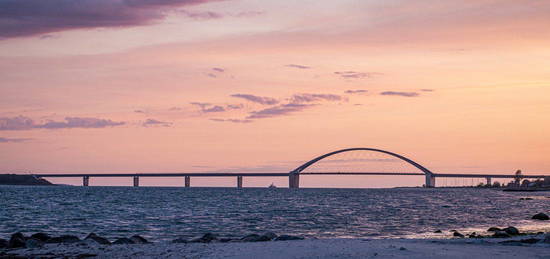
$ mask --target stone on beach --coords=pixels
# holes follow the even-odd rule
[[[442,231],[441,230],[437,230],[432,233],[442,233]]]
[[[133,236],[129,238],[135,243],[138,244],[144,244],[149,243],[146,239],[138,235],[133,235]]]
[[[51,236],[45,233],[39,232],[40,233],[36,233],[30,236],[32,238],[39,240],[43,242],[46,242],[49,238],[50,240]]]
[[[8,248],[18,248],[25,247],[25,243],[26,239],[24,235],[20,232],[19,232],[12,234],[8,243]]]
[[[495,232],[492,236],[492,237],[499,238],[504,238],[511,237],[511,235],[504,231],[495,231]]]
[[[209,243],[213,241],[218,240],[217,236],[211,233],[207,233],[202,236],[202,237],[194,239],[188,242],[195,243]]]
[[[534,215],[533,215],[531,219],[540,220],[549,220],[550,218],[547,214],[543,213],[538,213]]]
[[[28,248],[39,248],[43,246],[44,244],[44,242],[40,240],[34,238],[30,238],[25,241],[25,247]]]
[[[497,227],[491,227],[486,231],[491,232],[502,231],[502,229]]]
[[[99,236],[94,233],[90,233],[89,235],[84,238],[84,240],[92,240],[99,244],[105,245],[109,245],[112,243],[109,240],[103,237]]]
[[[55,237],[51,238],[46,241],[48,243],[73,243],[78,242],[81,240],[77,237],[72,235],[61,235],[63,236]]]
[[[453,234],[454,237],[458,237],[462,238],[466,237],[464,235],[457,231],[454,231]]]
[[[279,241],[296,240],[303,240],[304,238],[305,237],[296,236],[286,235],[282,235],[277,237],[273,240],[275,241]]]
[[[128,238],[122,237],[123,238],[119,238],[112,243],[113,245],[124,244],[136,244],[132,240]]]
[[[512,226],[510,226],[501,230],[503,231],[510,235],[519,235],[520,233],[518,229]]]
[[[4,248],[8,247],[8,240],[2,239],[0,237],[0,248]]]

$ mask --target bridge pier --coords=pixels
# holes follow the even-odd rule
[[[486,177],[486,184],[487,186],[491,186],[492,184],[492,178],[490,177]]]
[[[425,176],[426,178],[425,187],[430,188],[435,187],[435,176],[434,176],[430,174],[426,174]]]
[[[83,186],[89,186],[89,176],[83,176]]]
[[[237,188],[239,188],[239,189],[243,187],[243,176],[237,176]]]
[[[291,189],[297,188],[295,189],[299,188],[299,174],[295,173],[290,173],[289,176],[289,188],[293,188]]]
[[[189,176],[185,176],[185,187],[190,187],[190,183],[191,177]]]
[[[134,176],[133,179],[133,186],[135,187],[139,187],[139,176]]]

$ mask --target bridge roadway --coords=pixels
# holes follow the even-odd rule
[[[134,186],[139,186],[139,177],[184,177],[185,181],[185,187],[190,187],[190,177],[237,177],[237,187],[242,188],[243,177],[291,177],[292,173],[109,173],[105,174],[97,173],[74,173],[70,174],[52,173],[44,173],[40,174],[32,174],[36,177],[45,178],[64,178],[83,177],[83,186],[89,186],[89,177],[133,177],[134,182],[133,183]],[[399,176],[424,176],[424,173],[404,172],[303,172],[299,175],[358,175]],[[491,178],[516,178],[516,175],[508,174],[432,174],[433,179],[442,177],[451,178],[484,178],[487,180],[487,184],[491,184]],[[533,178],[538,179],[548,177],[545,175],[521,175],[520,178]]]

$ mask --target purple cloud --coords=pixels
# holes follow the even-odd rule
[[[27,130],[32,129],[35,125],[33,120],[27,117],[19,116],[17,117],[1,117],[0,120],[0,130]]]
[[[6,138],[0,137],[0,143],[16,143],[28,141],[33,139],[30,138]]]
[[[186,10],[182,10],[179,12],[190,18],[197,20],[204,20],[219,19],[224,17],[224,15],[220,13],[210,11],[200,12],[195,12]]]
[[[206,113],[218,112],[222,112],[226,111],[224,107],[217,105],[209,108],[205,108],[201,110]]]
[[[312,106],[311,104],[304,104],[290,103],[288,104],[284,104],[272,107],[257,111],[252,111],[249,116],[246,117],[246,119],[256,119],[269,118],[278,116],[282,116],[291,114],[295,112],[301,111],[308,108]]]
[[[358,90],[346,90],[345,93],[348,94],[361,94],[366,93],[369,91],[367,90],[360,89]]]
[[[143,110],[134,110],[135,113],[147,113]]]
[[[172,123],[170,122],[165,122],[153,119],[148,119],[141,125],[145,127],[153,126],[157,126],[168,127],[172,126]]]
[[[222,73],[226,71],[224,70],[226,69],[215,67],[211,69],[213,70],[213,71]]]
[[[258,103],[264,105],[273,105],[279,103],[279,101],[278,100],[274,98],[268,97],[257,96],[249,94],[234,94],[230,97],[240,98],[253,102]]]
[[[432,89],[420,89],[420,91],[428,92],[432,92],[436,90]]]
[[[91,28],[124,27],[143,25],[154,23],[164,18],[169,10],[177,7],[186,6],[208,2],[211,0],[125,0],[121,1],[107,0],[81,0],[77,1],[69,0],[5,0],[0,2],[0,37],[8,38],[41,34],[74,29]],[[217,16],[214,14],[191,14],[187,16]]]
[[[213,118],[215,119],[210,119],[211,121],[220,122],[224,122],[241,123],[250,123],[254,121],[247,119],[242,120],[244,119],[219,119]]]
[[[293,64],[289,64],[284,66],[288,67],[302,69],[311,69],[311,67],[302,65]]]
[[[338,75],[343,78],[348,79],[357,79],[370,78],[374,76],[374,75],[378,75],[380,73],[368,72],[364,72],[346,71],[341,71],[339,72],[334,72],[334,74]]]
[[[40,125],[35,125],[35,128],[54,129],[77,128],[101,128],[118,126],[126,124],[123,122],[116,122],[111,120],[87,117],[66,117],[64,121],[49,121],[44,124]]]
[[[319,101],[339,101],[344,100],[346,99],[339,95],[329,94],[309,94],[305,93],[307,94],[296,94],[291,97],[291,103],[303,103]]]
[[[409,97],[415,97],[419,96],[419,94],[415,92],[408,92],[390,91],[384,91],[386,92],[381,92],[380,95],[396,96]]]
[[[233,109],[233,110],[237,109],[241,109],[245,106],[242,104],[230,104],[226,105],[226,108],[229,109]]]

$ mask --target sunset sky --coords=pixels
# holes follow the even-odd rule
[[[0,0],[0,173],[68,173],[201,172],[288,172],[311,158],[340,148],[355,147],[382,148],[407,156],[435,172],[448,173],[513,173],[517,168],[526,173],[550,173],[550,1],[435,1],[390,1],[346,0],[333,1],[171,0]],[[399,185],[422,185],[423,177],[309,177],[301,179],[304,187],[383,187]],[[288,185],[285,178],[245,178],[245,186]],[[191,179],[195,186],[233,186],[236,179],[203,179]],[[183,179],[160,179],[141,179],[144,185],[182,186]],[[130,185],[131,179],[91,179],[91,185]],[[53,182],[81,184],[81,179],[58,179]]]

